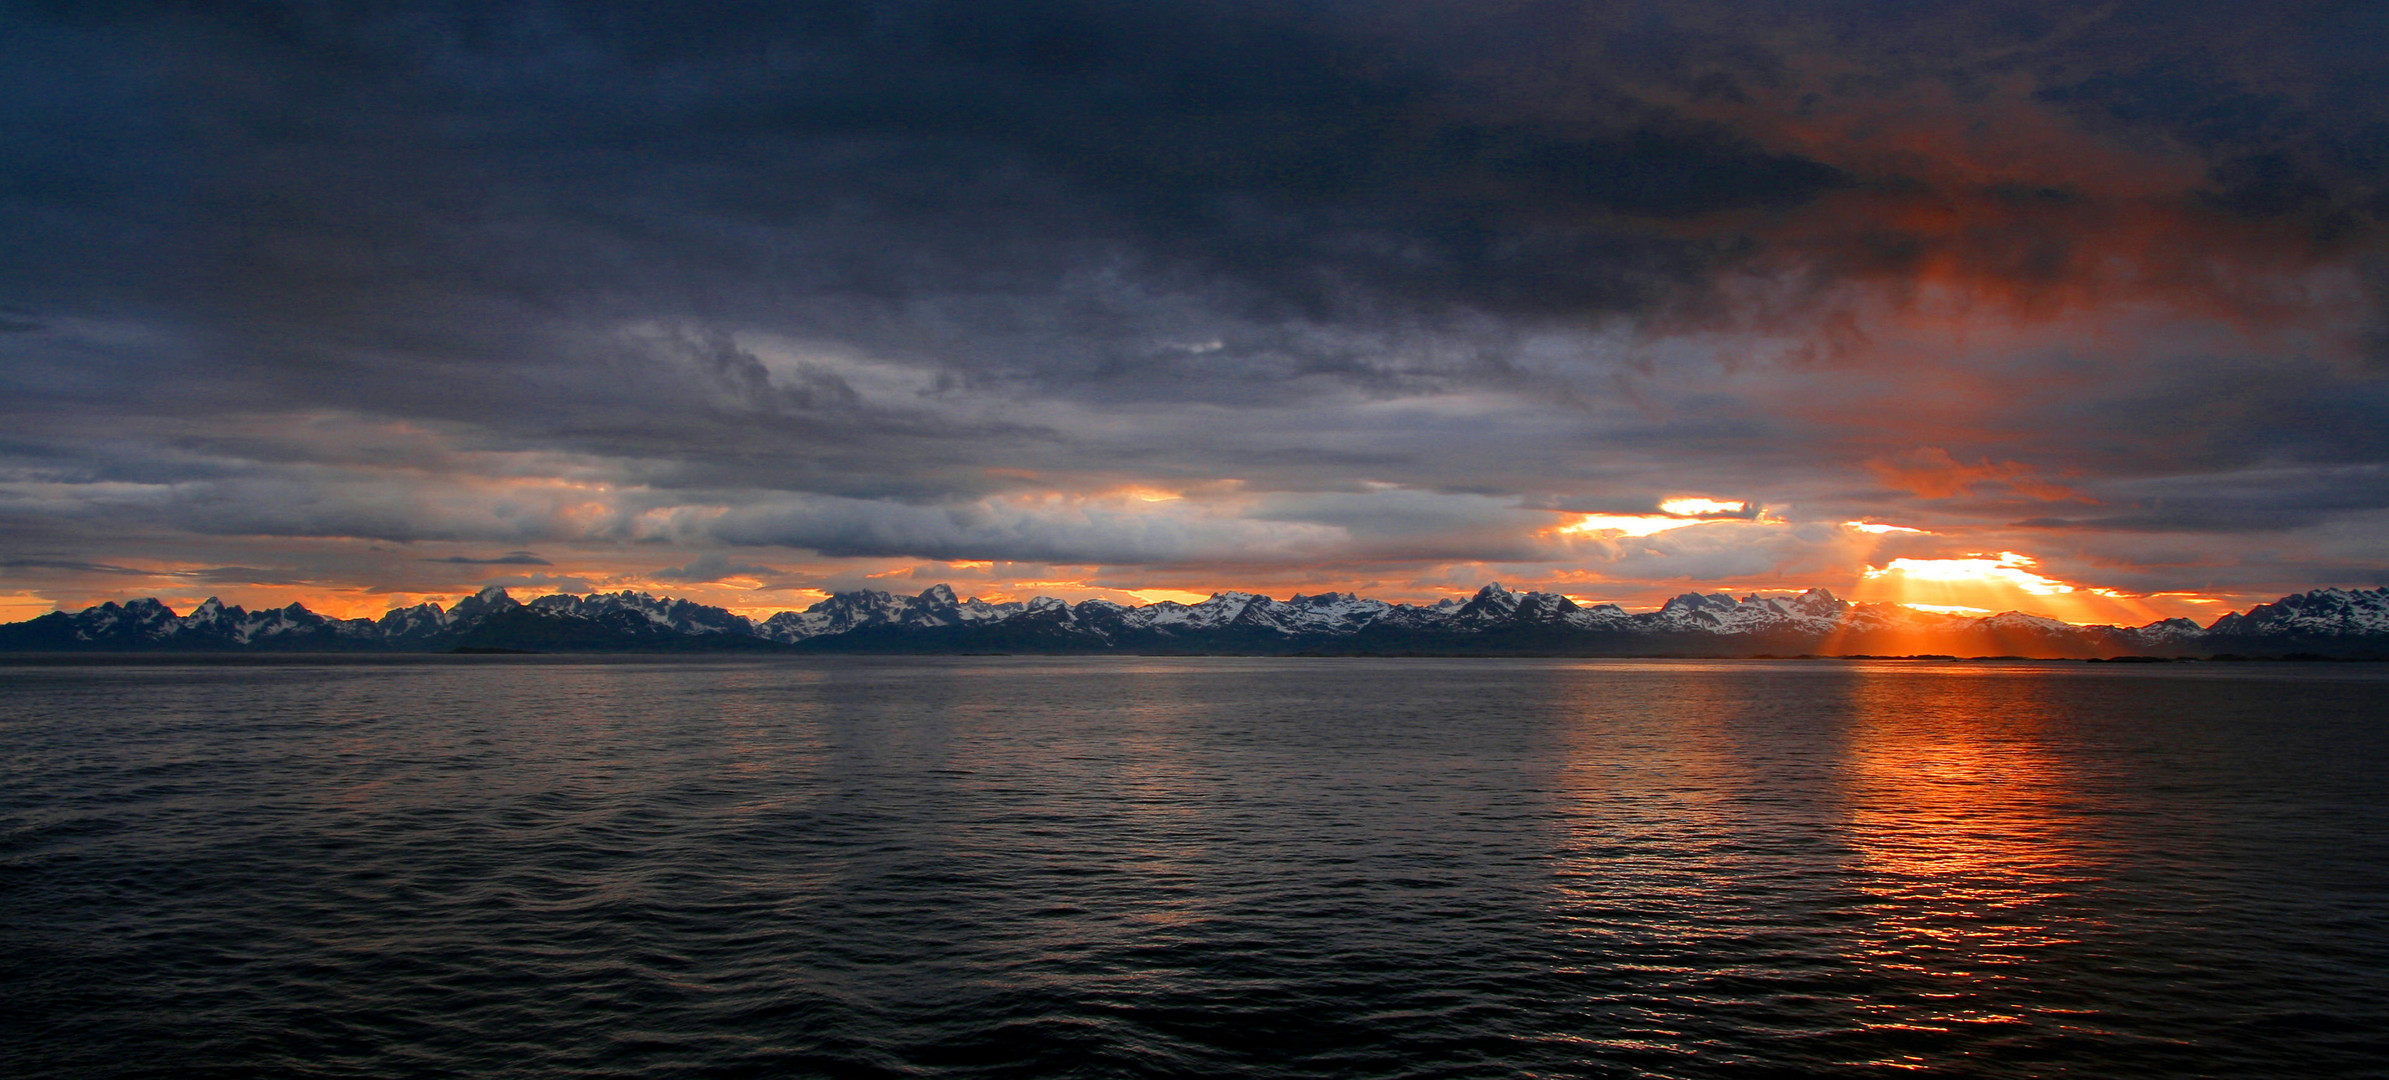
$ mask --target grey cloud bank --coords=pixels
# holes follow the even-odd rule
[[[1627,591],[1856,572],[1887,559],[2023,550],[2085,585],[2272,595],[2324,581],[2371,583],[2389,566],[2389,379],[2384,379],[2380,217],[2389,210],[2388,28],[2344,5],[1782,4],[1029,4],[16,5],[0,13],[0,227],[0,582],[33,595],[93,595],[117,571],[384,588],[396,560],[450,588],[520,565],[594,581],[636,561],[665,583],[832,581],[858,559],[1090,566],[1107,580],[1226,567],[1332,568],[1344,579],[1449,584],[1484,566]],[[1570,513],[1644,513],[1674,494],[1751,500],[1778,521],[1639,536],[1554,536]],[[2026,484],[1870,468],[1881,462],[2013,463]],[[1856,518],[1931,530],[1870,549],[1835,529]]]

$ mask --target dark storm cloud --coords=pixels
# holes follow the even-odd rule
[[[0,569],[20,571],[35,570],[66,571],[80,573],[139,576],[159,576],[159,572],[110,564],[90,562],[80,560],[24,558],[0,560]]]
[[[554,565],[551,561],[528,551],[514,551],[498,556],[489,557],[449,556],[423,559],[427,562],[467,565],[524,565],[545,566]]]
[[[310,576],[291,572],[249,567],[230,566],[203,569],[178,575],[203,584],[252,585],[295,585],[308,583],[314,580]]]
[[[519,367],[587,347],[556,336],[606,315],[804,326],[974,372],[1082,381],[1173,373],[1225,369],[1260,342],[1233,342],[1203,357],[1153,355],[1157,293],[1266,336],[1289,319],[1370,324],[1468,311],[1568,320],[1702,307],[1712,277],[1768,252],[1767,221],[1839,190],[1906,192],[1937,181],[1767,148],[1779,115],[1734,104],[1799,91],[1800,26],[1834,41],[1878,83],[1923,82],[1919,54],[1966,82],[2037,64],[2053,79],[2047,99],[2211,152],[2216,204],[2238,214],[2345,213],[2379,196],[2378,150],[2337,101],[2368,75],[2336,39],[2324,71],[2235,72],[2200,53],[2243,41],[2244,27],[2189,7],[2126,9],[2088,28],[2056,6],[1992,5],[1933,19],[1880,4],[1703,7],[1261,4],[887,4],[70,7],[51,20],[22,15],[20,94],[35,105],[29,135],[11,145],[16,204],[79,232],[59,253],[124,270],[118,305],[174,310],[221,363],[266,369],[273,392],[354,405],[370,400],[485,420]],[[1906,265],[1931,241],[1877,224],[1833,245],[1844,264]],[[723,369],[759,402],[819,408],[852,403],[834,381],[771,385]],[[55,257],[12,268],[12,292],[55,283]],[[2275,49],[2298,48],[2296,19],[2259,19]],[[2318,20],[2308,36],[2379,29]],[[2303,84],[2257,92],[2242,83],[2296,76]],[[424,394],[426,362],[453,394]]]
[[[78,11],[18,40],[38,63],[18,79],[57,119],[20,149],[24,200],[100,235],[172,227],[160,248],[112,252],[134,292],[118,303],[172,307],[317,393],[306,361],[369,350],[455,361],[539,352],[541,326],[633,297],[647,314],[752,318],[761,307],[830,299],[840,309],[958,295],[1039,299],[1100,262],[1261,315],[1451,306],[1580,314],[1646,309],[1735,255],[1740,237],[1681,237],[1651,224],[1728,210],[1793,206],[1844,180],[1839,172],[1606,87],[1594,63],[1571,65],[1568,96],[1548,103],[1468,69],[1526,26],[1479,25],[1492,38],[1454,59],[1368,12],[1272,5],[913,5],[680,9],[677,5],[383,7],[240,5],[212,9]],[[86,56],[110,43],[154,57],[159,75],[119,78],[109,100],[77,104]],[[1074,366],[1124,362],[1097,313],[1070,331]],[[13,287],[52,272],[17,266]]]
[[[2389,210],[2389,25],[2363,4],[1762,3],[1024,3],[19,4],[0,13],[0,349],[0,536],[40,538],[38,552],[141,525],[213,534],[542,545],[588,537],[795,546],[839,555],[1151,561],[1532,556],[1531,531],[1560,509],[1632,512],[1695,491],[1844,515],[1898,507],[1911,493],[1864,489],[1866,464],[1925,453],[2101,500],[2094,510],[1943,500],[1946,513],[2244,531],[2318,523],[2385,504],[2376,484],[2330,479],[2388,456],[2378,372],[2348,369],[2344,343],[2380,328],[2380,216]],[[2045,347],[1975,342],[2008,325],[2128,308],[2227,336]],[[1246,502],[1150,510],[1028,496],[1234,477]],[[676,551],[679,576],[728,574],[719,556]],[[2296,483],[2196,485],[2275,467]],[[455,554],[456,565],[546,565]]]
[[[585,593],[593,590],[593,583],[585,578],[563,575],[528,574],[484,579],[473,583],[475,589],[491,587],[529,590],[537,594],[568,593]]]
[[[2170,476],[2114,485],[2117,502],[2104,513],[2087,513],[2065,518],[2034,519],[2023,524],[2100,531],[2163,532],[2257,532],[2283,530],[2312,525],[2353,512],[2376,511],[2389,506],[2389,469],[2377,463],[2329,468],[2270,468],[2209,475]]]
[[[313,578],[288,571],[236,566],[215,567],[192,570],[152,570],[79,560],[27,558],[0,560],[0,569],[15,571],[40,571],[182,580],[205,584],[289,585],[307,583]]]

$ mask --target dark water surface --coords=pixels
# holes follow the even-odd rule
[[[2389,678],[2379,665],[2154,665],[1120,658],[579,662],[527,660],[0,667],[0,1076],[1742,1076],[1802,1074],[2341,1076],[2389,1071]]]

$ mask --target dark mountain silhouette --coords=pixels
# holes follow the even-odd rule
[[[500,589],[486,589],[445,608],[430,604],[392,610],[377,620],[327,618],[296,604],[252,613],[211,599],[181,616],[154,599],[131,600],[0,626],[0,652],[435,652],[439,651],[634,652],[781,651],[869,653],[1143,653],[1564,655],[1597,656],[1901,655],[1935,654],[2061,658],[2263,656],[2389,657],[2389,589],[2310,591],[2219,618],[2207,626],[2176,618],[2138,627],[2080,626],[2015,611],[1981,618],[1842,601],[1823,589],[1775,597],[1684,593],[1652,612],[1632,613],[1610,604],[1585,607],[1557,594],[1510,591],[1495,582],[1462,603],[1396,604],[1333,592],[1284,599],[1226,591],[1194,605],[1165,602],[1133,607],[1094,599],[1073,605],[1052,598],[1000,603],[961,599],[943,584],[911,597],[876,591],[842,592],[809,607],[759,620],[691,601],[632,593],[544,596],[524,605]]]

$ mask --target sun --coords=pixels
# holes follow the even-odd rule
[[[1667,514],[1689,516],[1740,514],[1747,510],[1748,504],[1743,501],[1725,501],[1702,497],[1678,497],[1669,499],[1660,503],[1660,509]]]
[[[1997,556],[1975,555],[1950,559],[1893,558],[1885,567],[1868,566],[1863,575],[1869,580],[1895,576],[1912,582],[1976,583],[2008,586],[2034,596],[2050,596],[2074,592],[2076,587],[2033,572],[2038,560],[2013,552],[2001,552]]]

